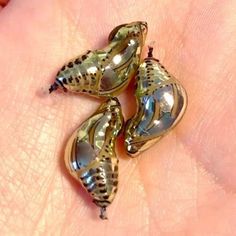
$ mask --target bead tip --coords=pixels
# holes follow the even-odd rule
[[[106,207],[101,207],[100,212],[100,213],[99,217],[103,220],[107,220],[108,219],[107,216],[106,211]]]
[[[153,46],[148,46],[148,57],[153,57]]]
[[[51,85],[49,89],[49,93],[50,95],[53,91],[57,90],[58,86],[55,82],[54,84]]]

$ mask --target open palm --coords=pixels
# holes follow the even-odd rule
[[[0,235],[156,235],[170,236],[195,235],[205,236],[216,235],[234,235],[236,231],[235,219],[236,215],[236,173],[234,169],[236,164],[236,14],[236,1],[199,0],[179,1],[175,0],[159,1],[152,0],[144,1],[123,0],[119,1],[89,1],[57,0],[44,1],[34,0],[13,0],[0,11],[0,112],[0,149],[1,153],[0,176]],[[136,159],[131,159],[124,154],[121,139],[118,152],[120,160],[120,177],[119,190],[113,203],[108,209],[109,221],[101,221],[98,216],[98,210],[81,187],[67,174],[63,161],[63,152],[67,138],[100,104],[100,100],[81,95],[66,94],[59,92],[49,95],[47,90],[57,71],[65,62],[89,49],[102,48],[106,43],[108,34],[114,26],[137,20],[148,21],[149,27],[147,42],[155,41],[155,54],[166,67],[184,86],[188,92],[189,104],[185,117],[175,130]],[[135,109],[131,85],[129,91],[119,97],[126,118],[132,115]]]

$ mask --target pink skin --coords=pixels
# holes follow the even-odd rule
[[[43,235],[138,235],[184,236],[235,235],[236,201],[235,195],[236,187],[236,111],[235,107],[236,101],[236,2],[232,0],[227,1],[205,0],[179,1],[175,0],[157,1],[152,0],[146,1],[84,1],[62,0],[41,1],[37,0],[13,0],[0,11],[0,69],[1,73],[0,94],[1,98],[0,135],[1,164],[0,173],[0,235],[31,235],[35,233]],[[104,46],[109,32],[116,25],[135,20],[146,20],[149,24],[147,43],[155,40],[154,53],[171,73],[177,77],[185,87],[189,96],[189,105],[185,117],[174,131],[136,159],[129,159],[125,154],[120,141],[119,147],[120,165],[120,184],[116,199],[108,209],[109,221],[101,221],[98,216],[98,210],[79,186],[67,173],[63,161],[63,150],[66,140],[74,129],[96,109],[100,101],[86,96],[71,95],[58,92],[48,95],[48,86],[52,83],[57,70],[69,59],[86,51]],[[128,91],[120,96],[126,118],[131,115],[135,108],[131,85]]]

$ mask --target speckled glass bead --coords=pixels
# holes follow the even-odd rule
[[[72,60],[60,69],[60,70],[57,74],[55,82],[51,86],[49,90],[51,92],[59,88],[63,89],[65,91],[84,93],[98,97],[110,97],[118,95],[125,89],[138,68],[140,61],[140,57],[147,33],[147,23],[138,21],[133,23],[120,25],[113,29],[108,38],[109,42],[108,46],[102,49],[93,51],[87,51],[87,53]]]
[[[187,104],[187,96],[184,88],[164,67],[159,61],[152,56],[152,48],[150,48],[149,55],[140,65],[136,75],[136,92],[135,94],[137,102],[137,113],[130,119],[127,122],[125,130],[125,147],[128,154],[132,156],[136,156],[141,152],[147,149],[161,138],[177,125],[185,112]]]
[[[115,152],[116,140],[124,124],[120,104],[117,98],[112,98],[103,103],[93,115],[80,125],[80,126],[71,136],[67,144],[65,152],[65,164],[70,174],[78,181],[82,184],[92,198],[94,203],[101,208],[101,212],[100,216],[102,219],[106,219],[105,211],[107,206],[112,202],[117,191],[118,183],[118,159]]]

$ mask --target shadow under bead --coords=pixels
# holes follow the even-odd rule
[[[100,219],[106,219],[106,207],[111,204],[116,194],[118,185],[118,159],[115,152],[115,146],[116,140],[122,129],[124,124],[124,122],[120,104],[117,98],[112,98],[103,103],[94,114],[81,125],[71,136],[67,144],[65,152],[65,164],[71,175],[82,184],[92,198],[94,203],[101,208]]]
[[[167,71],[161,63],[156,59],[152,55],[153,48],[150,46],[148,56],[140,65],[136,75],[136,80],[137,86],[135,94],[138,108],[135,115],[131,119],[127,121],[125,129],[125,144],[126,152],[131,156],[136,156],[148,148],[159,140],[178,124],[182,117],[187,107],[187,95],[185,90],[181,84],[171,75]]]
[[[121,93],[128,85],[135,73],[140,63],[140,57],[145,40],[148,28],[146,22],[137,21],[129,24],[125,24],[118,26],[114,29],[113,29],[108,38],[109,42],[108,46],[100,50],[89,51],[85,54],[78,57],[63,66],[57,75],[54,84],[52,84],[49,90],[50,93],[59,88],[65,91],[84,93],[97,97],[112,97]]]

